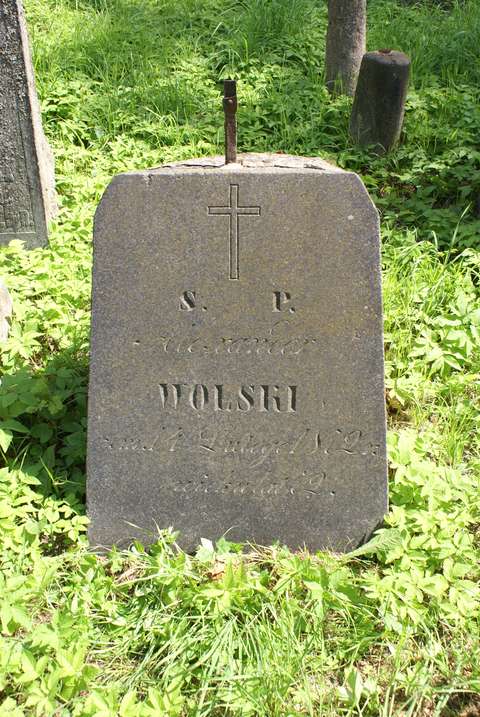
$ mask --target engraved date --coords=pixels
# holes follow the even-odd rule
[[[162,454],[181,453],[193,453],[202,454],[214,460],[229,460],[253,469],[283,458],[301,458],[324,462],[339,455],[354,457],[378,456],[379,446],[359,429],[336,428],[329,431],[322,431],[309,427],[304,427],[299,431],[288,434],[282,438],[263,438],[251,432],[234,432],[208,427],[200,427],[190,430],[181,426],[173,429],[164,425],[158,434],[151,440],[143,440],[139,438],[124,438],[117,441],[105,436],[103,442],[105,448],[110,451],[158,453]]]

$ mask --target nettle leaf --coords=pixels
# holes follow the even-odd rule
[[[5,430],[0,427],[0,447],[5,454],[7,452],[10,445],[13,439],[13,433],[9,430]]]
[[[324,587],[318,582],[308,581],[303,582],[308,591],[309,590],[313,599],[318,601],[321,603],[323,600],[324,592]]]
[[[359,705],[364,689],[364,683],[362,675],[357,669],[352,667],[346,674],[344,685],[338,689],[340,699],[352,706],[356,706]]]
[[[461,316],[466,316],[469,312],[471,297],[461,291],[457,297],[456,307],[457,305],[458,314]]]
[[[93,690],[89,696],[86,705],[88,710],[95,710],[94,715],[112,715],[114,707],[111,700],[109,695],[105,695],[97,690]]]
[[[25,715],[24,711],[19,707],[13,698],[7,697],[0,705],[0,714],[10,717],[24,717]]]
[[[31,430],[18,421],[12,418],[4,420],[0,421],[0,429],[6,430],[13,431],[26,434]]]
[[[456,370],[461,371],[462,367],[458,360],[454,358],[451,354],[446,354],[445,357],[445,363]]]
[[[395,528],[379,530],[372,539],[362,546],[353,551],[348,553],[348,557],[358,557],[372,555],[376,555],[380,553],[388,553],[401,546],[403,539],[403,535],[401,531]]]
[[[424,592],[434,597],[440,598],[448,589],[449,585],[448,581],[442,574],[437,574],[432,576],[424,578],[424,579],[421,583],[421,587]]]
[[[199,547],[195,555],[196,559],[203,563],[207,564],[213,562],[215,559],[215,549],[213,543],[209,540],[201,537],[201,547]]]
[[[27,611],[17,603],[8,601],[8,597],[4,596],[0,606],[0,621],[3,632],[8,635],[13,635],[19,628],[30,629],[31,625],[31,618]]]
[[[8,518],[16,515],[16,512],[10,501],[2,500],[4,501],[0,501],[0,519]]]
[[[30,641],[32,647],[49,647],[58,650],[60,646],[60,640],[59,635],[53,628],[46,624],[39,624],[41,625],[36,625],[31,634]]]
[[[453,582],[458,578],[462,579],[467,575],[472,572],[472,565],[465,563],[457,562],[452,558],[448,558],[444,560],[443,571],[445,576],[448,580]]]
[[[120,717],[137,717],[138,713],[138,709],[137,694],[135,690],[129,690],[123,697],[120,703],[119,709],[118,714],[119,712]]]
[[[416,438],[413,432],[401,432],[398,436],[395,448],[391,452],[396,462],[402,465],[406,465],[410,463],[415,452],[415,442]]]
[[[60,650],[56,652],[56,657],[60,670],[59,674],[60,678],[71,677],[75,676],[77,671],[75,656],[65,650]]]
[[[437,326],[441,327],[448,326],[457,326],[457,327],[462,325],[462,321],[459,319],[452,319],[445,316],[439,316],[434,320],[434,324]]]
[[[53,435],[54,432],[52,426],[46,423],[40,423],[34,425],[31,430],[31,434],[34,438],[38,438],[41,443],[47,443]]]
[[[20,683],[26,683],[35,681],[39,676],[39,672],[37,671],[37,667],[36,660],[33,654],[29,650],[24,650],[21,657],[21,665],[22,673],[18,679]]]

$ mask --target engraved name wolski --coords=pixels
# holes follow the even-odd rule
[[[161,407],[165,410],[187,408],[197,411],[208,410],[229,412],[234,411],[248,412],[253,411],[269,413],[294,413],[297,409],[297,386],[293,385],[262,384],[258,385],[240,385],[171,383],[160,383],[159,387]]]

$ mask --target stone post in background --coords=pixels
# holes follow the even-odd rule
[[[354,95],[358,74],[363,56],[366,50],[366,0],[328,0],[328,24],[326,48],[326,86],[333,93],[337,91],[350,96]]]
[[[377,152],[382,154],[388,151],[398,142],[402,129],[411,63],[409,57],[400,52],[391,50],[381,50],[365,54],[362,61],[352,112],[350,127],[351,136],[355,142],[362,146],[375,145]]]
[[[48,239],[47,224],[56,211],[53,156],[43,132],[39,105],[36,93],[24,13],[20,0],[1,0],[0,5],[0,244],[6,244],[13,239],[24,240],[28,249],[45,245]]]

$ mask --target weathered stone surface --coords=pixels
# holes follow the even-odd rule
[[[47,223],[56,211],[54,184],[53,157],[42,130],[40,111],[36,94],[25,21],[20,0],[3,0],[0,4],[0,244],[5,244],[14,239],[22,239],[30,249],[47,243]]]
[[[191,550],[201,537],[215,539],[226,533],[229,539],[269,544],[276,540],[293,547],[350,549],[362,542],[381,521],[387,507],[382,324],[378,216],[359,178],[318,160],[275,155],[243,155],[237,164],[224,165],[220,157],[116,176],[105,193],[95,218],[93,292],[93,319],[89,400],[88,467],[88,505],[91,545],[127,544],[135,535],[148,542],[159,528],[173,527],[181,531],[180,544]]]

